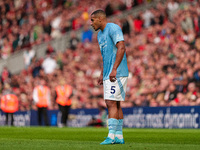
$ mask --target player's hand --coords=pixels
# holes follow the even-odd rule
[[[118,79],[116,78],[117,70],[115,69],[113,69],[109,76],[111,82],[114,82]]]

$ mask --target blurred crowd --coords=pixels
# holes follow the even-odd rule
[[[50,41],[50,40],[55,38],[59,38],[65,33],[70,30],[77,30],[83,27],[84,23],[89,20],[89,14],[94,10],[98,8],[105,9],[108,16],[119,13],[124,10],[129,9],[143,2],[142,0],[137,0],[132,3],[132,0],[114,0],[116,1],[108,0],[104,1],[100,0],[41,0],[1,0],[0,3],[0,57],[4,59],[8,58],[10,54],[14,52],[31,46],[37,44]]]
[[[125,18],[114,17],[112,21],[120,25],[124,34],[129,71],[129,76],[127,88],[126,100],[122,103],[122,107],[145,106],[149,106],[153,107],[160,106],[185,106],[200,105],[200,0],[190,0],[183,4],[183,0],[167,0],[167,3],[158,3],[155,7],[139,13],[138,15],[131,14]],[[69,48],[63,53],[55,49],[49,44],[46,51],[46,57],[41,59],[36,59],[34,49],[30,49],[24,53],[24,57],[28,58],[26,68],[19,74],[15,74],[11,75],[6,67],[2,70],[0,89],[4,91],[4,85],[9,84],[17,95],[19,99],[19,109],[22,110],[36,109],[32,99],[33,88],[39,84],[40,79],[45,79],[48,87],[51,89],[51,104],[49,109],[59,109],[55,102],[55,88],[64,77],[65,82],[73,87],[74,91],[72,99],[72,108],[96,108],[100,105],[105,105],[103,98],[103,87],[97,85],[97,80],[99,76],[102,65],[101,56],[96,36],[90,28],[85,23],[80,26],[84,26],[81,39],[77,38],[74,31],[71,32],[71,39]],[[103,1],[94,2],[90,1],[85,2],[79,1],[80,7],[76,7],[84,10],[91,4],[89,9],[93,10],[103,3]],[[83,19],[79,13],[79,20]],[[103,8],[106,9],[106,1]],[[74,1],[65,1],[68,2],[76,2]]]

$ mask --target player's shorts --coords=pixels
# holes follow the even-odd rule
[[[126,100],[125,99],[125,96],[127,83],[128,77],[119,77],[121,78],[116,78],[118,79],[114,82],[112,82],[108,79],[109,80],[105,80],[103,81],[104,93],[104,99],[107,100],[122,101]]]

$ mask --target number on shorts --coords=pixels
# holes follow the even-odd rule
[[[111,92],[109,93],[114,94],[115,92],[115,86],[111,86]]]

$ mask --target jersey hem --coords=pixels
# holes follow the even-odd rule
[[[127,76],[118,76],[115,78],[125,77],[129,77]],[[110,79],[109,78],[105,78],[105,80],[103,77],[103,81]]]

